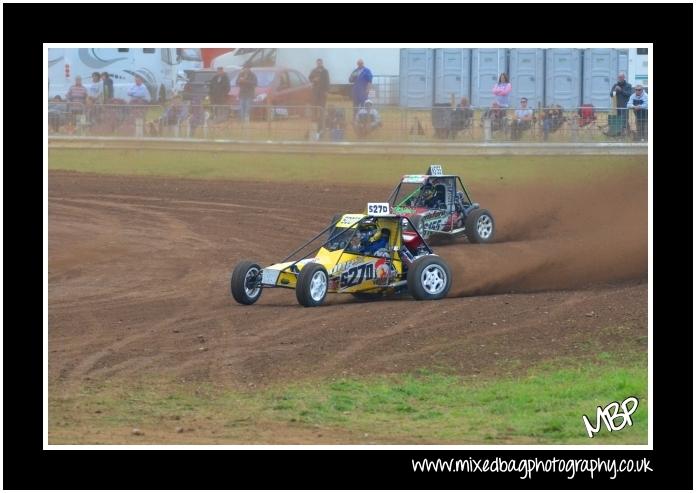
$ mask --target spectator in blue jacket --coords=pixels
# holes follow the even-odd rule
[[[368,98],[369,92],[371,88],[373,76],[369,68],[365,67],[363,59],[358,59],[356,63],[357,67],[353,71],[349,77],[349,81],[352,85],[353,115],[354,118],[359,109]]]
[[[130,104],[145,104],[149,103],[150,99],[150,94],[147,88],[144,84],[144,79],[139,75],[135,75],[135,81],[134,85],[129,88],[127,94],[130,98]]]
[[[637,84],[634,88],[635,92],[629,97],[627,104],[629,111],[633,110],[636,120],[636,127],[637,131],[636,140],[639,139],[643,142],[647,139],[648,117],[648,96],[641,84]]]

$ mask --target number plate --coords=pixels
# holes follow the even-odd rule
[[[367,207],[367,211],[369,215],[377,216],[390,215],[390,210],[389,203],[368,203]]]
[[[275,285],[281,271],[264,269],[262,273],[262,284],[267,285]]]
[[[443,174],[442,166],[440,165],[436,165],[432,164],[434,165],[430,165],[429,172],[430,175],[437,176],[442,176]]]

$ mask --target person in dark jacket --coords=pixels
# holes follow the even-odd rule
[[[107,72],[101,72],[101,78],[103,85],[103,99],[105,103],[109,103],[114,97],[113,78],[112,80]]]
[[[617,82],[612,87],[610,97],[616,96],[616,101],[617,113],[624,127],[628,130],[628,122],[627,103],[633,92],[632,86],[625,79],[625,74],[622,72],[618,74]]]
[[[243,68],[238,75],[236,85],[240,88],[239,92],[240,110],[240,120],[245,123],[248,123],[250,119],[250,111],[253,100],[255,96],[255,91],[258,81],[256,76],[251,69],[249,64],[245,64]]]
[[[210,101],[213,106],[213,109],[216,120],[221,119],[226,120],[228,116],[228,108],[222,106],[227,103],[227,97],[231,87],[229,78],[225,72],[223,67],[218,67],[216,75],[213,78],[210,83],[209,93]]]
[[[313,118],[318,124],[317,132],[321,132],[323,128],[324,113],[326,105],[327,95],[330,84],[330,79],[328,70],[323,65],[323,60],[320,58],[316,60],[316,67],[310,72],[309,79],[312,84],[312,102],[314,118]]]

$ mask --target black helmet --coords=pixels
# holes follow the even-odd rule
[[[429,182],[422,187],[421,194],[423,200],[429,200],[435,196],[436,195],[436,191],[434,187]]]

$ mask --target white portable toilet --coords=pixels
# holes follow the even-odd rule
[[[490,107],[493,101],[493,87],[497,83],[500,73],[507,72],[507,49],[487,49],[472,49],[471,92],[471,99],[472,106],[479,107]]]
[[[534,49],[522,48],[522,49],[510,49],[510,80],[512,84],[511,99],[510,103],[511,107],[519,107],[519,102],[522,97],[528,98],[528,108],[536,108],[537,103],[543,103],[544,87],[544,49]]]
[[[618,50],[614,49],[592,48],[594,49],[585,49],[583,55],[583,79],[582,104],[591,104],[596,108],[611,108],[611,103],[610,91],[612,87],[617,80],[619,70],[619,54]]]
[[[451,48],[435,49],[435,104],[450,103],[453,94],[457,105],[463,96],[470,99],[470,91],[471,49]]]
[[[400,106],[412,108],[427,108],[432,107],[433,103],[434,91],[433,85],[434,79],[433,68],[434,70],[434,49],[409,48],[400,50],[400,57],[399,98]]]
[[[581,83],[581,54],[579,49],[547,49],[545,60],[545,101],[544,103],[546,107],[557,104],[561,106],[566,110],[578,108],[580,105],[582,84]]]

